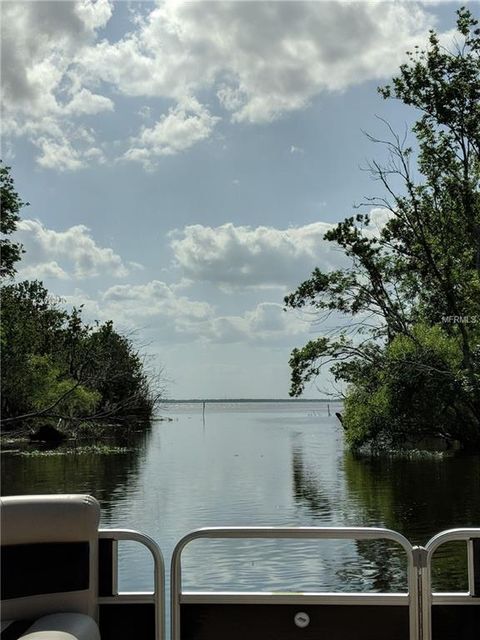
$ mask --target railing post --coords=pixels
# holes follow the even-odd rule
[[[423,609],[423,631],[422,640],[432,640],[432,611],[433,599],[431,571],[432,567],[432,559],[434,554],[439,547],[447,542],[462,541],[467,543],[467,559],[469,596],[477,598],[480,594],[480,528],[467,528],[463,529],[453,529],[441,532],[435,536],[425,545],[426,557],[426,567],[423,571],[422,587]]]
[[[427,552],[425,548],[420,546],[415,546],[412,553],[417,585],[417,636],[419,640],[424,640],[424,621],[423,619],[425,607],[424,587],[423,583],[427,566]]]

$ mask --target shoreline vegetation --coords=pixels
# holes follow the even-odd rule
[[[378,88],[383,99],[395,99],[414,109],[418,117],[411,130],[417,144],[411,145],[408,131],[398,133],[383,119],[384,137],[366,136],[381,149],[386,161],[373,161],[367,168],[382,191],[378,196],[367,197],[358,206],[368,210],[348,218],[326,233],[323,238],[342,250],[350,266],[334,271],[322,272],[319,268],[284,300],[287,308],[314,310],[320,330],[326,319],[340,328],[293,350],[291,357],[291,396],[299,396],[326,366],[346,390],[342,420],[348,445],[353,449],[385,450],[418,446],[428,440],[442,442],[444,447],[480,451],[480,28],[471,11],[463,7],[457,11],[456,32],[448,49],[433,30],[426,50],[415,47],[390,85]]]
[[[123,445],[135,431],[147,429],[164,392],[161,375],[149,370],[147,357],[135,345],[132,337],[117,332],[112,321],[90,325],[82,319],[82,306],[67,310],[62,299],[52,296],[39,280],[15,281],[16,266],[24,252],[22,246],[10,240],[9,235],[15,231],[21,209],[26,206],[15,190],[10,168],[0,162],[1,214],[1,298],[1,423],[2,439],[26,439],[33,443],[55,446],[68,442],[83,442],[97,447],[101,441],[116,439],[115,445]]]

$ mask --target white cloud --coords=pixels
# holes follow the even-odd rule
[[[102,111],[114,109],[110,98],[94,94],[87,88],[76,82],[73,72],[76,58],[82,50],[94,44],[96,37],[96,30],[107,23],[112,13],[112,4],[107,0],[83,0],[79,2],[2,2],[0,8],[2,15],[2,84],[3,130],[12,135],[25,136],[41,150],[39,161],[42,167],[66,170],[76,170],[86,165],[85,158],[90,162],[101,155],[87,155],[95,145],[82,142],[83,128],[76,120],[79,116],[96,114]]]
[[[63,137],[55,139],[44,137],[40,137],[35,141],[35,145],[41,150],[41,154],[38,158],[38,164],[46,168],[57,169],[61,171],[78,169],[84,167],[84,162],[79,151],[75,149],[69,141]]]
[[[146,322],[155,317],[161,317],[173,319],[177,330],[181,332],[209,318],[213,312],[212,308],[207,302],[193,301],[184,296],[178,296],[173,288],[161,281],[154,280],[145,284],[137,285],[116,285],[108,289],[102,296],[102,300],[115,315],[120,315],[124,321]]]
[[[48,278],[64,280],[69,279],[69,276],[63,268],[55,261],[33,264],[21,268],[18,275],[20,279],[41,279]]]
[[[231,113],[234,121],[268,122],[289,111],[304,108],[314,96],[324,91],[341,91],[354,84],[387,77],[398,68],[406,50],[423,40],[434,20],[424,7],[413,3],[329,2],[181,2],[166,0],[139,21],[137,29],[114,44],[103,42],[83,52],[81,62],[87,75],[111,83],[127,95],[161,96],[177,100],[206,88],[214,89],[222,106]]]
[[[20,276],[27,277],[34,277],[46,276],[60,278],[66,278],[68,273],[77,278],[93,277],[102,274],[118,277],[125,277],[130,271],[119,256],[110,248],[99,246],[91,236],[89,228],[83,225],[72,226],[64,231],[56,231],[45,227],[40,221],[27,219],[19,222],[17,226],[16,239],[24,245],[25,253],[20,264],[21,269]]]
[[[65,107],[65,112],[74,115],[81,115],[85,114],[90,115],[99,113],[103,111],[113,111],[114,105],[112,101],[107,97],[95,94],[87,89],[83,88],[77,92]]]
[[[4,132],[25,136],[40,148],[39,162],[46,168],[77,170],[94,161],[105,160],[95,132],[91,143],[82,143],[81,136],[75,134],[80,118],[114,110],[112,98],[98,93],[102,89],[116,95],[169,99],[174,105],[152,127],[144,127],[122,155],[151,169],[157,157],[181,152],[212,135],[219,114],[197,102],[208,92],[218,98],[217,108],[225,110],[233,122],[267,123],[289,112],[306,107],[314,97],[324,92],[341,91],[368,80],[382,81],[396,71],[405,51],[422,42],[435,20],[426,7],[415,3],[371,2],[184,2],[165,0],[131,23],[129,32],[114,42],[99,38],[99,29],[106,26],[116,6],[108,0],[73,2],[1,2],[2,28]]]
[[[220,343],[230,343],[241,342],[258,344],[276,342],[286,344],[294,337],[307,332],[309,328],[309,323],[301,319],[293,313],[285,311],[283,306],[277,303],[267,302],[261,302],[255,308],[245,311],[242,315],[219,316],[215,317],[200,327],[203,337],[211,342]]]
[[[201,281],[213,283],[231,291],[237,288],[247,288],[292,287],[306,279],[316,266],[325,272],[346,267],[350,264],[341,248],[335,243],[324,239],[325,233],[336,227],[336,223],[327,223],[319,221],[308,225],[283,229],[263,226],[253,227],[226,223],[215,228],[199,224],[186,226],[182,229],[170,232],[170,244],[174,254],[174,263],[190,282]],[[368,237],[377,236],[393,214],[388,209],[376,207],[369,211],[370,224],[362,229],[363,234]]]
[[[377,207],[378,208],[371,209],[368,213],[370,222],[368,227],[366,229],[367,233],[378,235],[382,229],[393,217],[393,213],[389,210],[385,208]]]
[[[81,292],[77,291],[75,295],[66,297],[67,303],[78,306],[83,303],[88,321],[112,319],[127,330],[141,328],[152,334],[161,342],[183,342],[188,339],[211,343],[287,344],[293,338],[308,331],[309,324],[292,312],[285,312],[281,304],[269,302],[261,302],[252,309],[248,309],[236,315],[221,315],[207,302],[195,300],[183,295],[179,295],[176,287],[156,279],[140,285],[115,285],[106,290],[96,300]]]
[[[304,149],[300,147],[293,145],[291,145],[290,149],[290,153],[292,154],[296,154],[303,155],[304,153]]]
[[[137,138],[132,140],[132,146],[124,155],[124,159],[142,163],[148,170],[155,166],[155,160],[160,156],[173,155],[186,150],[195,144],[209,137],[218,119],[212,115],[195,101],[186,107],[178,106],[169,110],[168,114],[162,116],[158,122],[151,128],[144,127]]]
[[[175,261],[186,277],[195,280],[206,281],[232,288],[239,287],[286,287],[294,285],[309,276],[310,272],[317,266],[324,270],[330,270],[345,264],[342,252],[331,243],[323,239],[325,232],[335,226],[327,223],[319,222],[305,226],[282,229],[262,226],[258,227],[238,226],[228,223],[215,228],[201,225],[191,225],[172,233],[171,246],[174,252]]]

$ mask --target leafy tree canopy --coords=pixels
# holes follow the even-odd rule
[[[2,297],[0,334],[1,344],[1,390],[2,428],[15,431],[26,426],[28,431],[40,425],[56,426],[59,420],[65,428],[77,433],[80,425],[88,423],[93,425],[110,424],[129,426],[148,421],[160,396],[160,388],[155,388],[146,372],[144,359],[129,338],[116,332],[111,321],[91,327],[83,322],[80,308],[69,312],[62,307],[61,300],[52,297],[40,281],[14,282],[15,265],[23,252],[21,245],[2,237],[1,275],[6,279],[1,288]],[[2,209],[1,228],[2,235],[9,235],[15,231],[21,209],[25,204],[15,190],[9,167],[0,165]]]
[[[0,232],[3,236],[0,240],[0,276],[3,277],[13,276],[15,272],[15,263],[19,261],[23,252],[21,243],[16,243],[5,237],[11,234],[15,231],[21,209],[29,204],[23,202],[15,190],[13,179],[10,172],[10,167],[6,166],[0,160]]]
[[[398,99],[416,109],[420,115],[413,128],[419,151],[415,151],[386,124],[390,135],[385,141],[369,137],[387,149],[388,163],[372,162],[370,169],[383,188],[382,196],[365,199],[364,206],[384,209],[386,221],[380,229],[374,228],[369,213],[359,213],[342,221],[324,237],[340,246],[350,261],[350,268],[324,273],[318,269],[284,301],[291,308],[312,307],[322,314],[339,314],[356,320],[334,337],[321,337],[292,352],[292,395],[298,395],[328,362],[336,379],[347,383],[344,423],[348,441],[355,447],[369,443],[390,445],[431,436],[459,440],[466,446],[480,446],[480,32],[477,21],[465,7],[457,12],[457,41],[450,51],[441,46],[437,34],[432,30],[426,51],[416,47],[389,86],[378,89],[385,99]]]

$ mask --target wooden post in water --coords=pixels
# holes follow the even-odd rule
[[[202,410],[202,415],[203,423],[205,423],[205,411],[206,403],[207,402],[203,401]]]
[[[331,405],[327,404],[328,416],[331,416],[330,407],[330,406]]]

